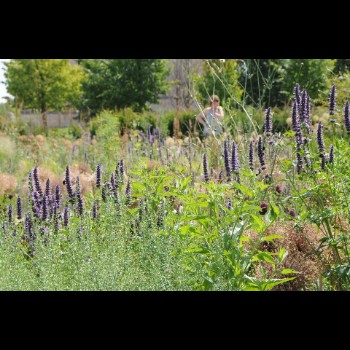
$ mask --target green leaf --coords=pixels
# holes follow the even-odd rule
[[[289,277],[291,278],[277,279],[272,279],[262,284],[263,290],[267,291],[270,290],[277,285],[290,281],[295,279],[295,277]]]
[[[254,193],[252,190],[245,186],[234,181],[235,182],[231,182],[231,185],[238,190],[243,194],[247,196],[253,197]]]
[[[252,219],[253,217],[254,225],[253,223],[252,228],[258,230],[256,231],[261,232],[264,226],[264,224],[261,218],[253,214],[251,214]]]
[[[275,263],[273,258],[270,253],[266,252],[259,252],[259,253],[255,255],[252,259],[252,261],[259,261],[257,260],[265,261],[273,265]]]

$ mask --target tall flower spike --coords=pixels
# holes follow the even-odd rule
[[[335,114],[336,102],[336,87],[334,84],[331,88],[330,92],[329,105],[330,115],[334,115]]]
[[[100,162],[97,166],[96,171],[96,186],[98,189],[101,185],[101,165]]]
[[[56,206],[58,209],[61,205],[61,196],[60,187],[61,186],[57,185],[55,187],[55,198]]]
[[[299,117],[301,113],[301,102],[300,87],[298,83],[297,83],[294,88],[294,92],[295,100],[297,104],[297,110]]]
[[[19,221],[22,217],[22,208],[21,199],[19,195],[17,198],[17,217]]]
[[[329,159],[329,163],[333,163],[334,161],[334,148],[333,143],[330,147]]]
[[[10,203],[8,207],[8,213],[9,223],[13,223],[13,215],[12,204]]]
[[[257,147],[257,151],[259,160],[261,167],[262,171],[263,170],[267,167],[265,165],[265,161],[264,157],[265,157],[263,144],[261,136],[259,136]]]
[[[203,155],[203,167],[204,179],[207,184],[209,181],[208,167],[207,160],[207,156],[205,152]]]
[[[70,199],[70,202],[74,202],[74,194],[70,178],[70,173],[68,165],[66,166],[65,177],[65,183],[68,195]]]
[[[292,113],[292,127],[294,132],[298,133],[300,130],[300,121],[298,115],[298,110],[297,112],[298,106],[296,101],[293,102]]]
[[[69,209],[67,204],[64,208],[63,216],[63,220],[64,226],[68,226],[69,220]]]
[[[272,108],[268,107],[265,112],[265,116],[264,131],[267,137],[272,135],[272,122],[271,109]]]
[[[31,196],[33,192],[33,178],[32,171],[30,171],[28,175],[28,184],[29,196]]]
[[[38,173],[38,169],[36,166],[33,171],[33,173],[34,185],[36,190],[39,194],[41,196],[43,195],[43,191],[41,187]]]
[[[50,180],[49,177],[46,181],[45,188],[45,194],[47,197],[51,196]]]
[[[240,167],[239,158],[238,149],[237,145],[235,141],[233,141],[232,146],[232,170],[235,174],[235,179],[239,184],[240,182],[239,173]]]
[[[43,198],[42,213],[42,221],[45,221],[47,219],[48,215],[48,199],[46,195],[45,194]]]
[[[232,181],[231,176],[231,170],[229,157],[228,146],[228,142],[227,138],[224,142],[224,161],[227,178],[227,182],[231,182]]]
[[[350,135],[350,126],[349,109],[349,103],[347,100],[344,108],[344,122],[347,134]]]
[[[319,156],[323,158],[324,158],[325,147],[324,145],[323,136],[323,132],[322,128],[323,128],[322,122],[320,122],[318,123],[317,136],[317,142],[320,155]]]
[[[249,167],[251,171],[254,171],[254,144],[253,140],[251,140],[249,146]]]
[[[83,214],[83,199],[81,194],[80,191],[77,194],[77,213],[80,218]]]
[[[300,118],[300,122],[303,123],[304,123],[306,118],[307,98],[307,93],[305,89],[303,89],[301,95],[301,106],[300,110],[301,110]]]
[[[93,221],[94,220],[98,219],[97,218],[98,212],[98,208],[97,203],[95,200],[93,203],[92,214]]]

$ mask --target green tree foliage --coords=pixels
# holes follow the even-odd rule
[[[197,80],[196,84],[199,95],[198,98],[202,104],[207,105],[211,95],[215,94],[219,96],[221,100],[221,104],[229,108],[236,106],[240,102],[243,91],[241,88],[238,80],[240,75],[240,68],[237,60],[231,59],[210,59],[208,60],[204,60],[203,73],[201,77]]]
[[[284,59],[282,62],[282,83],[281,85],[282,91],[285,95],[285,101],[288,102],[293,95],[293,90],[296,84],[299,83],[301,89],[307,88],[306,89],[311,98],[317,104],[320,100],[323,101],[329,95],[329,79],[335,66],[336,60],[326,59]]]
[[[243,59],[239,61],[241,69],[240,82],[244,92],[242,99],[244,103],[263,109],[267,108],[267,107],[280,105],[283,100],[284,96],[281,96],[280,91],[282,78],[281,77],[282,70],[280,59]]]
[[[166,65],[166,60],[156,59],[84,59],[79,62],[86,70],[88,78],[83,84],[84,96],[84,107],[88,108],[93,115],[104,109],[120,109],[130,107],[139,113],[147,107],[147,103],[157,103],[160,94],[165,94],[167,90],[168,84],[165,80],[169,73],[169,70]]]
[[[84,72],[80,66],[71,64],[69,59],[14,59],[4,63],[6,67],[5,74],[7,91],[14,96],[16,103],[24,107],[39,110],[42,114],[44,128],[47,129],[47,111],[52,110],[63,110],[68,106],[78,106],[82,92],[81,87],[81,82],[84,77]]]

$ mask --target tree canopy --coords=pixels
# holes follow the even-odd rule
[[[126,107],[130,107],[136,111],[140,112],[146,108],[148,103],[157,103],[160,94],[164,94],[167,92],[168,84],[165,79],[169,75],[169,71],[166,65],[166,60],[156,59],[84,59],[79,62],[85,68],[88,78],[83,83],[83,105],[87,108],[94,114],[103,109],[121,109]]]
[[[14,96],[17,103],[23,104],[23,107],[38,110],[43,114],[43,126],[47,128],[47,123],[46,112],[50,110],[63,110],[68,106],[73,106],[75,107],[79,105],[82,92],[81,85],[84,75],[82,68],[77,65],[72,65],[69,59],[13,59],[8,62],[5,62],[6,70],[4,75],[6,79],[5,83],[7,87],[7,91]]]

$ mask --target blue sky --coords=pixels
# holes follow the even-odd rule
[[[6,86],[1,82],[5,79],[4,76],[4,72],[3,68],[4,68],[3,62],[5,61],[9,61],[11,59],[0,59],[0,103],[3,103],[7,101],[2,97],[7,96],[12,96],[7,93]]]

